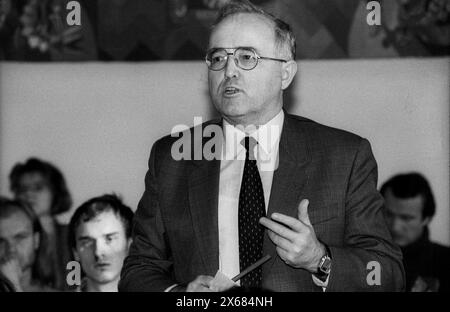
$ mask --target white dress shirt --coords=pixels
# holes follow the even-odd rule
[[[231,278],[240,273],[239,260],[238,213],[239,196],[243,173],[246,152],[244,146],[240,142],[248,135],[256,139],[258,143],[254,148],[254,152],[264,191],[265,207],[267,212],[274,171],[277,167],[278,161],[278,155],[279,141],[284,120],[284,113],[281,109],[278,114],[266,124],[261,126],[256,129],[243,129],[232,125],[223,120],[224,137],[220,170],[218,210],[219,242],[219,270],[228,277]]]

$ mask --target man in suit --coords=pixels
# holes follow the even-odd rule
[[[436,204],[430,184],[422,174],[415,172],[397,174],[385,182],[381,187],[380,192],[384,198],[388,226],[393,238],[394,242],[400,246],[403,256],[403,261],[406,278],[406,291],[419,292],[428,291],[450,292],[450,271],[446,268],[450,260],[450,248],[436,243],[430,240],[428,226],[435,214]]]
[[[211,33],[207,57],[209,87],[211,100],[223,119],[202,124],[200,131],[219,126],[223,133],[215,136],[220,157],[186,157],[181,160],[174,156],[178,139],[169,136],[158,140],[152,148],[146,180],[146,188],[136,213],[133,232],[133,242],[123,268],[118,291],[217,291],[214,276],[218,270],[231,278],[265,255],[270,255],[271,259],[238,281],[244,289],[278,291],[392,291],[404,289],[404,275],[399,248],[393,244],[382,213],[383,200],[376,188],[377,167],[368,141],[350,133],[320,125],[308,119],[287,114],[283,109],[283,91],[290,85],[297,71],[295,59],[295,40],[288,25],[245,1],[230,3],[222,9]],[[189,137],[199,129],[195,128],[182,133]],[[204,136],[199,146],[206,150],[208,145]],[[196,155],[198,143],[194,138],[192,146]]]

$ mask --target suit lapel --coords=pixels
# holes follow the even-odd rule
[[[279,163],[278,167],[274,173],[267,215],[269,218],[272,213],[277,212],[295,217],[297,217],[297,208],[302,196],[302,192],[308,181],[307,170],[307,166],[310,161],[310,156],[306,137],[294,123],[296,122],[290,115],[286,114],[280,139],[279,150]],[[264,243],[264,254],[270,254],[272,258],[264,267],[269,269],[274,263],[277,257],[275,246],[270,240],[266,232]]]
[[[220,167],[220,160],[191,161],[191,171],[188,181],[190,209],[195,236],[199,246],[202,260],[206,269],[205,273],[214,276],[219,267],[218,207]],[[280,140],[279,153],[279,164],[277,169],[274,173],[268,209],[268,217],[274,212],[278,212],[296,217],[298,204],[301,199],[302,190],[307,183],[308,178],[306,169],[310,159],[306,137],[294,123],[297,122],[286,113]],[[264,240],[264,254],[270,254],[272,257],[270,261],[264,265],[264,268],[270,268],[278,257],[274,245],[266,234]],[[294,197],[293,194],[300,194]],[[201,144],[204,146],[205,141]]]
[[[219,249],[218,226],[218,200],[219,192],[220,160],[204,160],[195,160],[191,162],[191,172],[188,179],[189,199],[190,208],[195,236],[200,249],[200,255],[206,270],[204,274],[208,274],[214,276],[219,267]],[[202,138],[202,147],[209,138]],[[190,246],[185,247],[190,249]],[[218,124],[218,122],[213,123]]]

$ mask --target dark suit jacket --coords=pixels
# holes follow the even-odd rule
[[[368,141],[353,134],[321,125],[305,118],[286,114],[279,147],[279,166],[274,175],[267,215],[277,212],[296,217],[298,204],[304,198],[309,199],[309,216],[317,236],[323,242],[330,246],[333,263],[327,291],[395,291],[404,289],[404,274],[400,249],[393,244],[382,213],[383,200],[377,190],[377,166]],[[129,256],[125,260],[119,287],[119,291],[162,291],[175,283],[188,283],[200,275],[215,275],[219,267],[218,214],[218,193],[220,160],[192,160],[175,161],[171,156],[172,143],[179,139],[168,136],[157,141],[152,149],[145,181],[146,188],[135,215],[132,243]],[[266,234],[264,242],[264,254],[270,254],[273,258],[263,265],[263,289],[276,291],[323,291],[313,281],[309,271],[289,267],[278,257],[274,246]],[[366,278],[373,268],[367,266],[370,261],[377,261],[380,265],[380,285],[369,285]]]
[[[428,282],[432,282],[428,280],[436,279],[439,285],[437,290],[440,292],[450,292],[450,271],[447,267],[450,262],[450,248],[430,241],[429,238],[428,228],[426,228],[422,236],[415,242],[405,247],[401,248],[404,257],[403,260],[406,276],[406,291],[410,292],[417,278],[421,278]]]

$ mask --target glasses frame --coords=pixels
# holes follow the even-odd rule
[[[225,48],[219,47],[221,48],[213,48],[208,50],[205,57],[205,61],[209,69],[213,71],[219,71],[224,69],[227,65],[229,56],[232,55],[234,59],[235,65],[241,69],[249,71],[249,70],[253,70],[258,64],[260,59],[277,61],[285,63],[289,61],[287,60],[281,59],[263,56],[259,55],[254,48],[250,47]],[[256,61],[255,65],[251,68],[244,68],[240,66],[238,59],[235,55],[237,50],[243,50],[243,49],[252,51],[255,55],[257,60]],[[208,55],[217,50],[223,50],[225,51],[227,55],[224,64],[224,66],[218,69],[212,69],[211,66],[211,60],[208,59]],[[226,50],[234,50],[233,52],[229,52]]]

